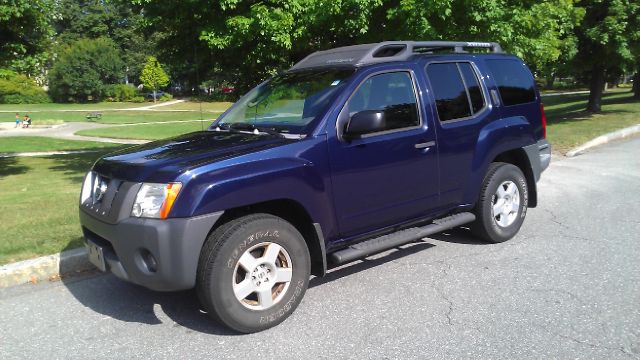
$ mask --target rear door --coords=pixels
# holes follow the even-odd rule
[[[466,60],[445,61],[435,60],[427,63],[425,67],[425,73],[431,90],[430,95],[436,118],[440,163],[441,203],[443,207],[454,207],[460,205],[464,197],[467,185],[472,172],[482,164],[473,164],[474,154],[481,130],[488,123],[497,116],[491,111],[492,105],[488,100],[489,96],[488,90],[482,84],[482,78],[478,68],[472,61]]]
[[[361,74],[361,79],[340,113],[336,126],[337,135],[329,138],[329,144],[335,211],[342,237],[348,237],[425,215],[438,205],[438,184],[437,155],[434,129],[423,120],[424,109],[420,103],[414,71],[408,68],[395,68],[386,71]],[[386,120],[386,130],[349,141],[340,140],[341,130],[355,113],[366,110],[384,110]]]

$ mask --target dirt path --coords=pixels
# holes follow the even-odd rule
[[[184,102],[186,100],[173,100],[152,105],[140,107],[132,108],[129,110],[151,110],[156,108],[161,107],[172,105]]]
[[[37,136],[48,137],[71,140],[80,140],[111,143],[132,144],[141,144],[149,141],[143,140],[120,139],[99,137],[94,137],[75,135],[75,132],[82,130],[119,126],[121,125],[78,122],[70,122],[59,126],[48,128],[31,128],[27,129],[7,127],[7,124],[11,125],[11,123],[0,124],[4,130],[0,131],[0,138],[16,136]]]

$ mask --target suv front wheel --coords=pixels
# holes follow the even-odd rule
[[[197,289],[200,300],[210,316],[216,320],[239,332],[250,333],[261,331],[274,326],[285,320],[298,306],[307,288],[310,275],[310,256],[304,238],[294,226],[279,217],[267,214],[252,214],[227,222],[211,233],[201,252],[197,276]]]
[[[517,234],[525,218],[528,204],[528,189],[525,176],[517,166],[510,164],[497,162],[491,164],[485,177],[478,202],[475,209],[476,220],[472,226],[472,231],[481,238],[489,242],[496,243],[507,241]]]

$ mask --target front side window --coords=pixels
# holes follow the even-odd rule
[[[217,126],[233,126],[244,127],[248,126],[275,130],[287,133],[302,133],[308,124],[326,111],[334,97],[344,85],[348,77],[353,74],[354,69],[327,69],[287,73],[277,76],[255,88],[245,95],[231,111],[218,121]]]
[[[417,102],[411,75],[407,72],[392,72],[372,76],[365,80],[352,96],[347,105],[350,117],[361,111],[372,110],[383,111],[385,116],[385,128],[383,131],[420,126],[420,120],[417,106]]]

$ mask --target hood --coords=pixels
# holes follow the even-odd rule
[[[180,173],[198,166],[279,146],[296,141],[291,139],[286,139],[276,135],[263,134],[257,135],[248,133],[232,132],[200,131],[169,139],[157,141],[138,146],[132,147],[107,155],[96,162],[94,170],[108,177],[137,182],[148,181],[166,182],[174,180]]]

